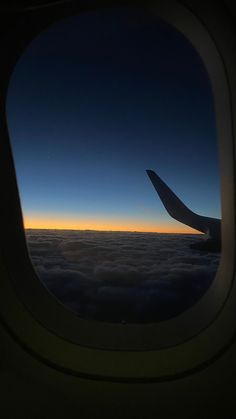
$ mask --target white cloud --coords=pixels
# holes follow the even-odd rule
[[[174,316],[190,306],[202,296],[213,280],[218,266],[220,255],[191,249],[189,245],[199,239],[199,236],[189,235],[173,235],[149,233],[102,232],[92,231],[30,230],[26,230],[26,234],[29,250],[36,272],[43,283],[60,301],[74,311],[83,316],[107,321],[150,322],[157,321]]]

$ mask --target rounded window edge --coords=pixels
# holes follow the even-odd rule
[[[234,274],[233,257],[235,242],[235,233],[227,221],[234,219],[234,206],[233,197],[234,185],[229,185],[227,181],[228,177],[232,177],[234,171],[233,152],[233,139],[231,129],[231,113],[227,82],[224,69],[216,48],[211,39],[199,22],[187,9],[176,2],[170,1],[167,6],[159,3],[156,11],[159,16],[182,31],[187,36],[204,59],[204,63],[208,61],[207,65],[213,85],[213,90],[215,97],[217,122],[220,119],[218,127],[218,134],[220,138],[220,152],[228,162],[231,158],[231,164],[222,163],[226,170],[226,177],[222,179],[222,166],[220,171],[222,186],[222,209],[223,227],[222,231],[223,249],[220,265],[216,278],[206,295],[192,308],[175,318],[161,323],[144,326],[136,325],[109,325],[85,320],[81,320],[55,301],[51,297],[37,279],[35,272],[30,285],[30,277],[32,273],[32,267],[23,268],[24,278],[24,286],[30,287],[26,297],[20,288],[17,273],[21,267],[21,262],[11,266],[12,255],[7,261],[7,267],[16,291],[24,305],[24,315],[30,311],[39,328],[46,328],[48,333],[53,335],[54,345],[56,341],[61,342],[63,346],[69,344],[75,351],[75,346],[79,345],[78,351],[94,351],[94,349],[102,349],[102,353],[125,356],[129,357],[135,352],[136,356],[142,357],[142,352],[149,351],[150,358],[166,353],[183,351],[183,347],[192,347],[194,340],[202,339],[207,330],[213,330],[223,317],[226,310],[226,306],[230,306],[236,292],[233,285],[229,297],[227,297]],[[49,311],[54,312],[55,307],[55,314],[48,322],[47,313],[42,316],[42,300],[47,306],[45,312],[51,307]],[[68,335],[68,325],[73,320],[73,333]],[[182,327],[186,319],[189,326],[188,334]],[[85,335],[80,334],[80,329],[89,329]],[[41,289],[43,298],[39,300],[37,292]],[[184,19],[188,21],[187,30],[183,27]],[[218,115],[222,114],[222,108],[224,117],[219,119]],[[153,333],[157,334],[153,343]],[[190,26],[189,19],[195,24]],[[195,28],[194,36],[190,33]],[[172,18],[169,14],[172,7]],[[212,50],[207,50],[211,44]],[[56,321],[59,327],[54,327]],[[219,66],[216,71],[215,63]],[[104,340],[101,344],[101,335]],[[180,364],[184,365],[183,358]],[[145,343],[138,344],[141,340]],[[174,22],[170,21],[174,16]],[[222,87],[224,94],[222,99]],[[207,41],[203,42],[206,36]],[[213,57],[209,58],[212,52]],[[134,364],[130,361],[130,366]],[[215,339],[219,339],[216,335]]]

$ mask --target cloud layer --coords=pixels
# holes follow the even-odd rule
[[[50,230],[26,230],[27,243],[34,267],[40,279],[52,294],[70,309],[85,318],[114,322],[155,322],[169,318],[182,312],[195,303],[206,291],[215,277],[220,257],[219,253],[209,253],[191,249],[189,245],[201,239],[196,235],[190,235],[124,232],[76,231]]]

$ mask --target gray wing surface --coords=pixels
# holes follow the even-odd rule
[[[216,240],[220,241],[221,233],[221,220],[214,218],[202,216],[195,213],[190,210],[175,194],[155,172],[151,170],[147,170],[147,173],[153,185],[169,215],[178,221],[195,229],[203,233],[208,234],[210,239]]]

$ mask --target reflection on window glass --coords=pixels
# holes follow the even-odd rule
[[[220,217],[219,176],[214,106],[209,77],[202,61],[197,52],[183,34],[145,10],[123,8],[85,13],[54,24],[32,41],[17,64],[10,82],[7,105],[9,130],[15,163],[29,253],[39,278],[53,295],[70,309],[85,318],[114,322],[157,322],[177,315],[190,307],[202,297],[214,279],[220,259]]]

